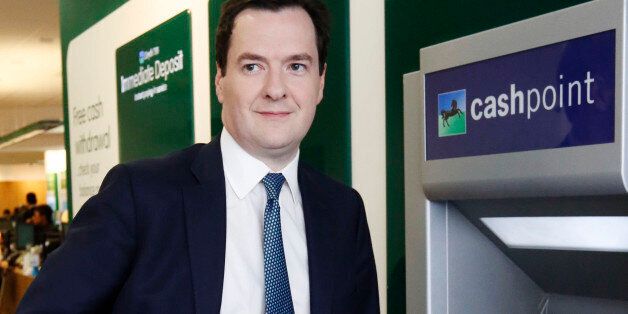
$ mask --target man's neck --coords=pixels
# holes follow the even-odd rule
[[[239,147],[252,157],[262,162],[263,163],[274,172],[279,172],[282,170],[294,159],[298,152],[298,146],[294,148],[286,147],[278,149],[270,150],[256,149],[255,147],[251,147],[241,142],[230,132],[225,128],[223,132],[227,132]]]
[[[263,162],[267,166],[274,172],[278,172],[282,170],[293,160],[296,155],[297,151],[296,150],[291,153],[278,156],[259,156],[255,154],[248,151],[247,152],[257,159]]]
[[[285,168],[295,157],[298,151],[298,148],[290,150],[286,149],[266,150],[257,150],[252,147],[248,147],[241,144],[234,137],[234,139],[239,146],[250,155],[256,159],[262,162],[267,166],[274,172],[278,172]]]

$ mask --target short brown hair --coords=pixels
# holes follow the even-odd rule
[[[299,7],[305,10],[310,17],[314,25],[316,33],[316,41],[319,60],[319,74],[322,75],[327,57],[327,50],[330,38],[329,31],[329,13],[325,5],[319,0],[231,0],[225,2],[222,6],[221,13],[217,30],[215,46],[216,52],[216,61],[219,67],[222,71],[222,76],[226,75],[227,56],[230,44],[230,40],[233,29],[236,16],[241,12],[247,9],[252,9],[269,10],[275,12],[288,7]]]

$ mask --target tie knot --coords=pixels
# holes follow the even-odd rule
[[[282,185],[284,184],[285,178],[281,173],[268,173],[262,180],[266,190],[268,198],[278,200]]]

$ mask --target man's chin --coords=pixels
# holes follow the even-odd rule
[[[298,145],[295,145],[293,140],[289,139],[273,139],[271,140],[267,140],[262,143],[261,147],[273,155],[283,155],[287,154],[292,153],[298,148]]]
[[[265,150],[270,151],[275,151],[279,153],[283,151],[287,151],[291,150],[291,146],[292,146],[290,142],[267,142],[262,146]]]

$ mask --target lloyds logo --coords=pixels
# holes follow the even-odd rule
[[[466,91],[465,89],[438,94],[438,120],[439,130],[438,135],[441,137],[466,134]]]
[[[156,46],[151,48],[147,50],[143,50],[139,51],[138,55],[139,59],[139,65],[144,64],[144,62],[149,60],[153,57],[159,54],[160,50],[160,46]]]

